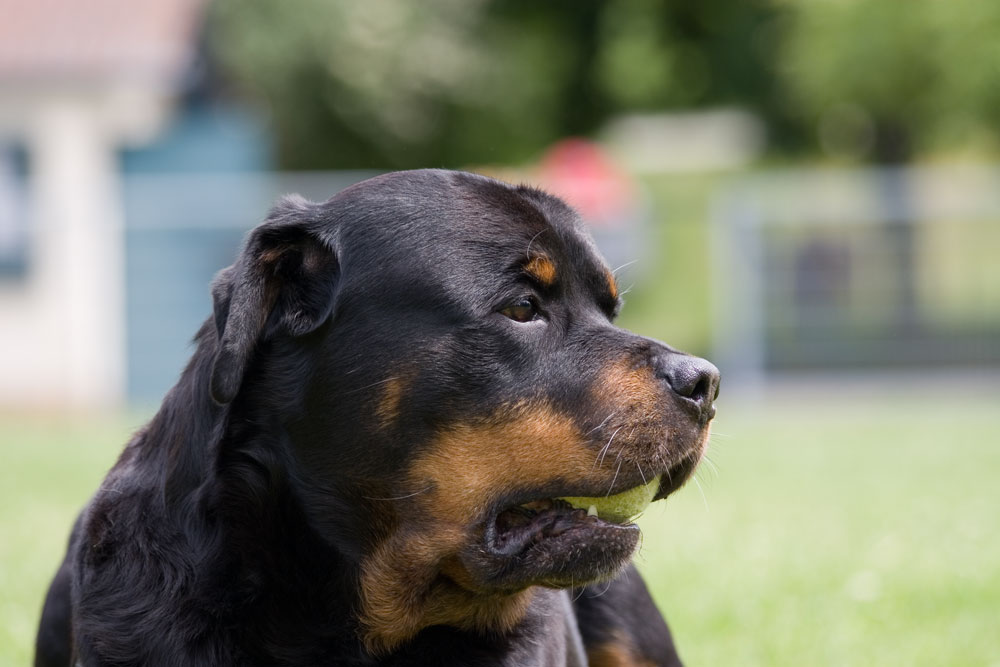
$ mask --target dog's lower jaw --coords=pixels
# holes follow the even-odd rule
[[[362,640],[367,650],[374,655],[385,655],[412,639],[425,628],[437,625],[444,625],[467,631],[496,635],[501,635],[512,631],[524,618],[532,601],[535,589],[531,588],[509,593],[483,594],[468,590],[440,571],[431,580],[415,581],[406,575],[414,572],[402,573],[394,566],[387,570],[388,561],[369,562],[362,575],[362,609],[360,618],[363,629]]]
[[[522,623],[543,588],[562,589],[588,582],[612,579],[626,565],[633,551],[638,534],[636,526],[609,525],[603,531],[626,534],[619,540],[611,539],[607,548],[613,550],[616,557],[591,564],[591,569],[569,572],[558,566],[565,549],[549,553],[546,561],[552,569],[534,569],[524,576],[515,576],[500,562],[482,556],[488,548],[482,541],[470,540],[468,529],[457,526],[437,526],[435,530],[413,532],[398,528],[379,544],[361,565],[359,617],[362,641],[368,652],[376,656],[383,656],[399,648],[430,626],[445,626],[494,638],[511,633]]]
[[[359,565],[360,592],[358,618],[364,647],[375,656],[384,656],[415,638],[425,627],[446,626],[495,638],[512,632],[524,619],[540,588],[563,588],[614,578],[630,559],[638,540],[638,528],[632,524],[620,525],[586,517],[548,533],[541,527],[536,528],[541,537],[533,538],[510,554],[498,549],[496,542],[496,514],[489,514],[482,522],[467,524],[430,520],[426,512],[423,524],[415,528],[412,522],[400,522],[389,528]]]

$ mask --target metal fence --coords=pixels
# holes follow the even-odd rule
[[[841,171],[778,171],[746,177],[730,185],[715,201],[712,225],[716,355],[730,380],[756,381],[775,371],[1000,366],[1000,169],[933,167],[906,169]]]
[[[713,203],[711,272],[714,277],[714,355],[730,382],[759,380],[774,372],[943,367],[1000,367],[1000,169],[940,167],[899,170],[820,171],[798,170],[770,172],[741,178],[721,190]],[[192,351],[187,342],[212,310],[208,286],[215,273],[232,262],[243,235],[262,219],[279,195],[295,192],[319,201],[372,174],[368,172],[323,172],[317,173],[171,174],[129,174],[123,183],[126,226],[126,305],[128,394],[131,401],[156,402],[172,384]]]

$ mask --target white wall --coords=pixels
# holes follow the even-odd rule
[[[25,278],[0,280],[0,405],[70,408],[111,407],[123,401],[125,370],[123,283],[123,233],[115,142],[105,103],[91,95],[70,92],[37,99],[22,114],[22,137],[29,155],[29,265]]]

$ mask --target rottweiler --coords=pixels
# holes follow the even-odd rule
[[[36,651],[37,665],[505,665],[679,665],[671,636],[630,559],[641,535],[630,516],[648,501],[666,497],[690,478],[706,447],[720,376],[712,364],[613,325],[622,301],[616,283],[573,210],[553,195],[467,173],[422,169],[383,175],[348,188],[323,204],[287,196],[248,236],[236,263],[220,272],[212,285],[213,313],[196,335],[196,351],[155,417],[133,437],[78,520],[44,606]]]

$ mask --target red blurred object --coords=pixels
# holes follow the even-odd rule
[[[542,158],[539,169],[539,178],[545,189],[561,197],[574,206],[589,223],[598,227],[617,227],[626,225],[632,216],[635,203],[635,189],[628,174],[621,168],[595,143],[579,138],[569,138],[554,144]]]

